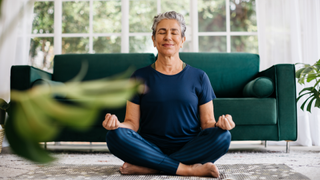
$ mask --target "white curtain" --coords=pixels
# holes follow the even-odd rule
[[[261,63],[261,71],[275,64],[284,63],[290,63],[294,64],[299,62],[313,64],[320,59],[320,0],[256,0],[257,10],[258,35],[259,45],[259,51]],[[294,144],[306,146],[320,146],[320,110],[317,108],[313,108],[311,113],[300,110],[301,101],[299,101],[297,105],[298,113],[298,139]],[[297,94],[303,87],[297,83]]]
[[[30,43],[30,39],[29,34],[31,34],[32,18],[32,7],[33,3],[25,0],[3,0],[2,9],[2,15],[0,21],[0,34],[4,35],[2,39],[0,38],[0,52],[0,97],[8,102],[10,101],[10,70],[12,65],[24,65],[28,64],[29,49]],[[8,146],[8,142],[4,139],[3,146],[4,147]],[[12,22],[17,22],[12,25],[11,27]]]

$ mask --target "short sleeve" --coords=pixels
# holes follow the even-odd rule
[[[140,94],[138,93],[136,93],[129,101],[136,104],[140,105]],[[135,73],[134,72],[130,78],[131,79],[136,79],[137,78]]]
[[[216,96],[212,88],[209,78],[205,72],[204,71],[201,79],[201,91],[198,97],[199,99],[199,105],[205,104],[206,103],[216,98]]]

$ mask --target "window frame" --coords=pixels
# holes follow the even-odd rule
[[[122,16],[121,23],[122,28],[121,33],[93,33],[93,0],[76,0],[78,1],[84,1],[89,2],[90,6],[89,19],[89,33],[62,33],[62,2],[75,1],[75,0],[34,0],[37,2],[54,1],[54,33],[35,34],[31,33],[30,38],[41,37],[53,37],[54,45],[54,54],[62,54],[62,38],[69,37],[89,37],[89,53],[94,53],[93,48],[93,37],[121,36],[121,53],[129,53],[129,38],[135,36],[148,36],[151,38],[152,33],[138,33],[140,32],[132,33],[129,32],[129,0],[121,0],[121,12]],[[191,37],[191,47],[192,52],[199,52],[199,37],[204,36],[225,36],[227,45],[227,53],[231,52],[231,36],[258,36],[258,32],[231,32],[230,23],[230,0],[225,0],[226,6],[226,32],[198,32],[198,5],[196,0],[190,0],[190,23],[191,28],[189,33],[187,34],[187,38]],[[157,0],[157,13],[161,13],[161,0]],[[107,0],[101,0],[104,1],[109,1]]]

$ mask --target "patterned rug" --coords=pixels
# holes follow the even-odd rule
[[[301,174],[294,171],[289,167],[283,164],[251,164],[219,165],[216,166],[219,168],[220,178],[193,177],[189,177],[166,175],[121,175],[119,172],[119,165],[57,165],[41,166],[33,171],[14,177],[14,179],[65,179],[63,180],[72,179],[77,179],[112,180],[183,180],[181,179],[190,180],[205,180],[209,179],[230,180],[254,180],[252,179],[260,180],[283,179],[308,180],[310,179]]]

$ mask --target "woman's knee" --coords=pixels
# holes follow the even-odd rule
[[[226,144],[228,150],[231,142],[231,135],[230,131],[226,130],[225,129],[224,135],[223,133]]]
[[[217,141],[219,141],[219,143],[222,143],[228,150],[231,142],[231,135],[230,131],[221,129],[222,128],[210,128],[209,132],[210,131],[212,131],[207,134],[211,134],[213,135],[212,140]]]
[[[121,141],[125,140],[127,135],[128,135],[128,131],[130,131],[130,129],[120,128],[113,130],[109,130],[106,135],[106,141],[108,145],[108,146],[113,144],[114,143],[121,143]]]

